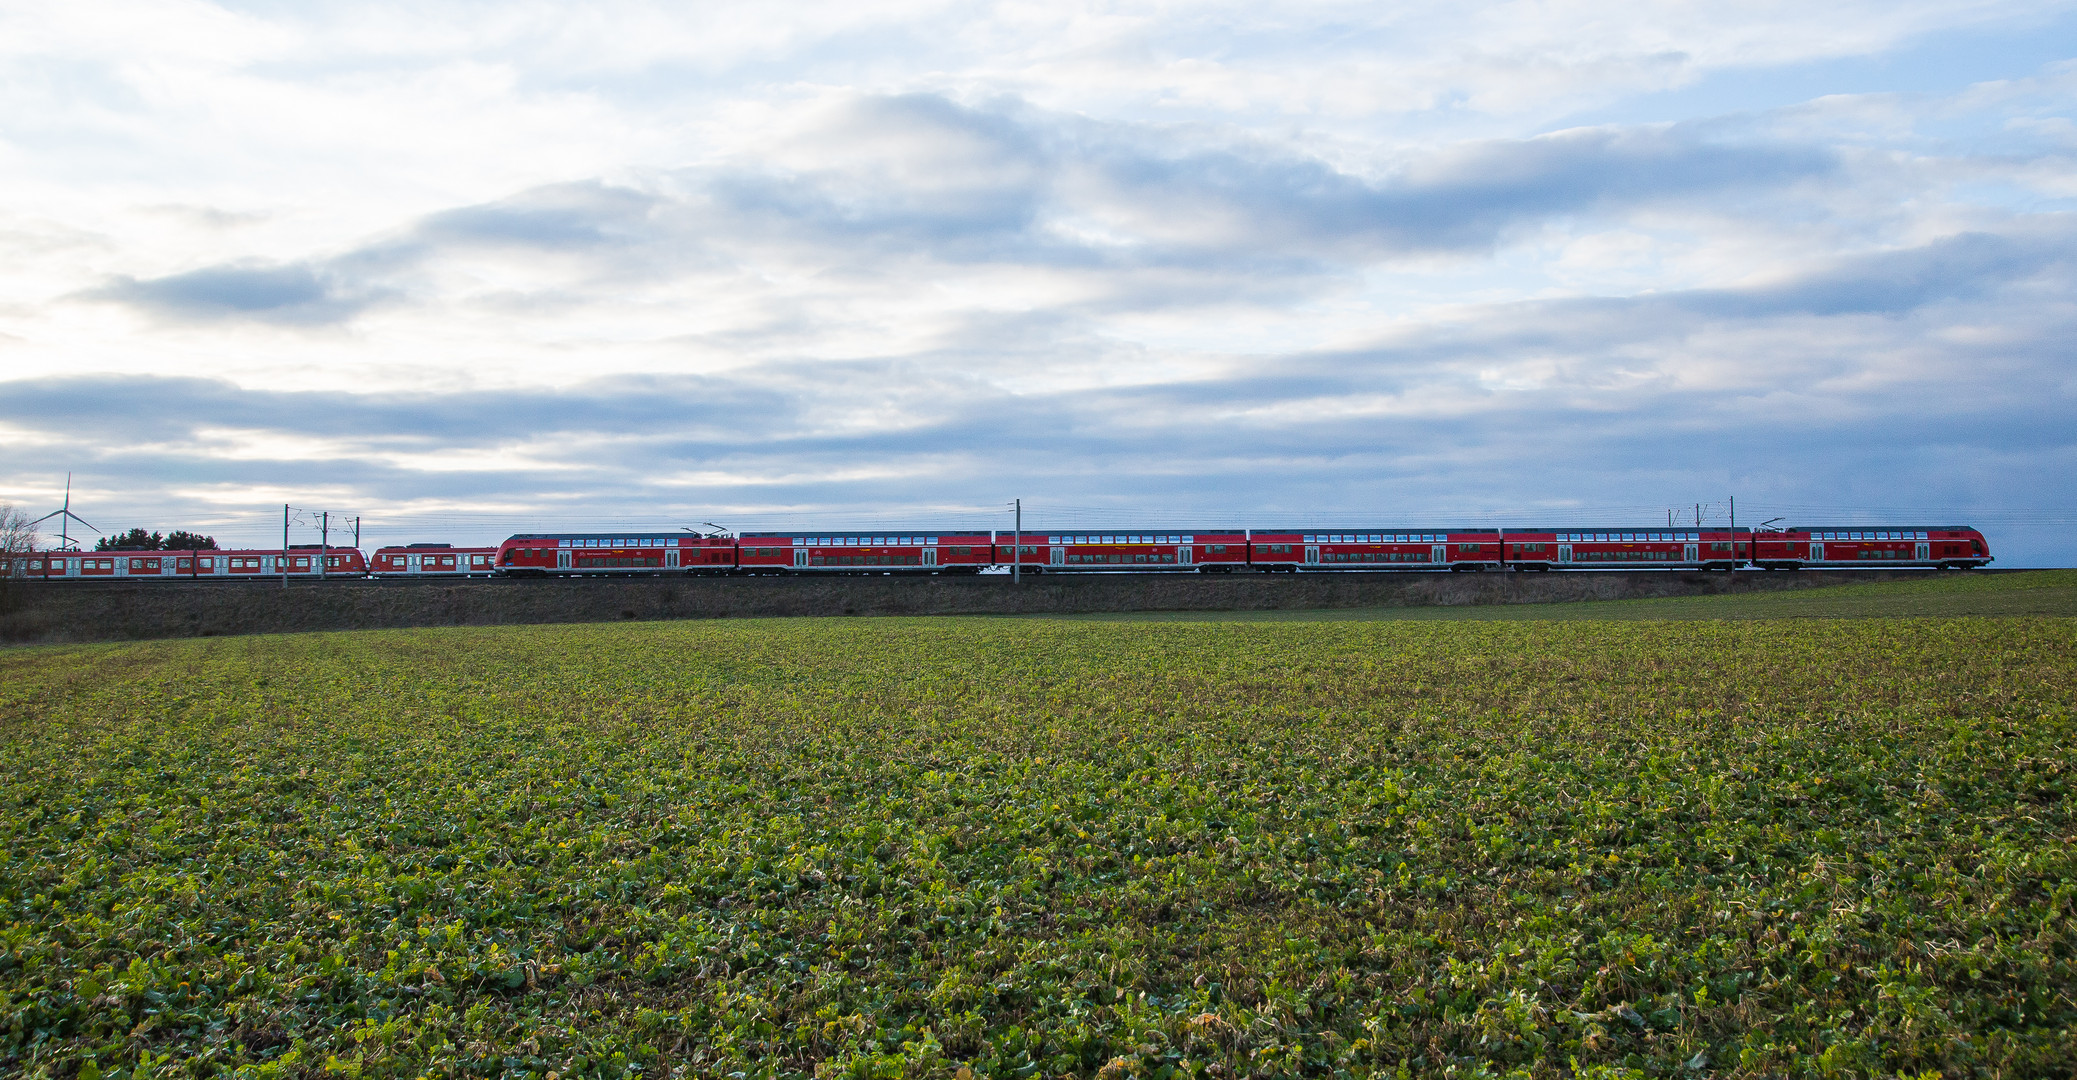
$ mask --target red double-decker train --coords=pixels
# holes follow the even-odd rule
[[[649,575],[940,575],[1012,569],[1024,574],[1453,571],[1810,569],[1860,567],[1955,569],[1986,566],[1994,559],[1980,530],[1961,525],[1922,527],[1855,526],[1770,529],[1649,528],[1637,530],[1546,528],[1351,527],[1339,529],[1209,527],[1109,531],[1021,532],[918,528],[864,531],[812,530],[731,534],[562,532],[514,535],[493,548],[427,543],[379,548],[367,559],[356,549],[308,545],[274,549],[162,551],[37,551],[13,559],[13,576],[56,581],[127,580],[163,581],[355,578],[578,577]]]
[[[915,529],[857,532],[751,532],[734,535],[529,534],[511,537],[496,552],[497,572],[515,576],[602,576],[636,574],[957,574],[1009,567],[1030,574],[1292,572],[1649,569],[1726,570],[1747,566],[1775,569],[1866,567],[1971,568],[1993,560],[1982,533],[1966,525],[1922,528],[1706,529],[1593,530],[1490,528],[1370,528],[1338,530],[1207,528],[1112,532],[994,532]]]

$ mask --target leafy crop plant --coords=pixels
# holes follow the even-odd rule
[[[10,650],[0,660],[0,1069],[17,1076],[697,1077],[2064,1076],[2077,1072],[2071,788],[2077,625],[2064,618],[1857,621],[1111,624],[985,620],[840,620],[405,631]]]

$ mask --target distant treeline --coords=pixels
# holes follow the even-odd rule
[[[96,542],[95,551],[148,550],[212,550],[219,547],[213,537],[182,530],[174,530],[164,535],[139,528],[133,528],[126,533],[105,537]]]

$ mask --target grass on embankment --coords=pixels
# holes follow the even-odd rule
[[[1928,572],[1923,580],[1892,581],[1785,591],[1563,603],[1214,612],[1186,611],[1029,616],[1098,621],[1351,621],[1418,620],[1733,619],[1999,616],[2077,616],[2077,570],[2047,570],[2009,573]]]
[[[2071,799],[2077,633],[2061,619],[1160,625],[929,618],[389,631],[19,649],[0,654],[0,1074],[34,1076],[338,1075],[1031,1077],[1911,1075],[2066,1076],[2077,1070],[2077,802]]]

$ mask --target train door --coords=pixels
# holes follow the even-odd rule
[[[1699,543],[1687,543],[1684,546],[1683,556],[1685,562],[1694,563],[1699,561]]]
[[[926,567],[936,567],[938,563],[938,549],[934,546],[925,546],[922,551],[922,565]]]
[[[675,569],[679,567],[679,562],[680,556],[677,548],[673,547],[665,549],[664,564],[665,568],[670,569]]]
[[[406,559],[407,565],[407,572],[415,574],[420,572],[422,556],[416,555],[407,555]]]
[[[793,551],[793,566],[796,568],[805,568],[809,566],[809,551],[805,548],[798,548]]]
[[[1813,541],[1810,545],[1809,561],[1814,562],[1820,562],[1824,561],[1824,546],[1822,543]]]
[[[565,548],[560,548],[557,553],[557,569],[562,570],[568,570],[571,566],[571,553],[569,549]]]
[[[1922,562],[1930,560],[1930,542],[1918,542],[1915,546],[1915,559]]]
[[[1179,546],[1177,557],[1178,563],[1182,565],[1190,565],[1193,561],[1193,553],[1194,549],[1192,545],[1185,544]]]
[[[1309,566],[1319,565],[1320,560],[1320,550],[1318,546],[1306,546],[1304,550],[1304,563]]]
[[[1448,560],[1447,544],[1436,544],[1431,546],[1430,561],[1439,564],[1445,564]]]
[[[1053,566],[1065,566],[1066,552],[1065,547],[1050,547],[1049,556],[1049,564]]]
[[[1558,560],[1561,563],[1570,563],[1572,560],[1572,548],[1570,544],[1557,544]]]

